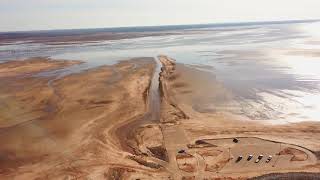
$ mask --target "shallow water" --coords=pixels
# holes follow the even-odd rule
[[[213,101],[212,104],[220,111],[227,111],[254,120],[263,120],[274,123],[296,122],[313,120],[320,121],[320,85],[320,68],[320,23],[297,23],[295,24],[268,24],[244,26],[208,27],[204,29],[178,29],[174,31],[180,33],[176,35],[155,36],[130,39],[115,40],[73,44],[58,44],[52,45],[28,42],[17,42],[13,44],[0,46],[0,60],[17,59],[36,56],[48,56],[59,59],[82,60],[87,63],[72,69],[64,70],[66,74],[76,72],[105,64],[113,64],[119,61],[135,57],[154,57],[160,54],[165,54],[186,65],[197,65],[193,67],[211,73],[232,93],[232,102],[218,103]],[[233,107],[226,107],[230,103]]]

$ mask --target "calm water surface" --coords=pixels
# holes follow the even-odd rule
[[[262,120],[273,123],[279,123],[309,121],[320,121],[320,23],[314,22],[313,23],[269,24],[262,24],[243,26],[210,27],[198,29],[182,29],[170,30],[181,33],[177,35],[158,36],[106,41],[98,41],[86,43],[52,45],[22,41],[4,45],[0,45],[0,60],[20,59],[37,56],[47,56],[59,59],[82,60],[87,63],[71,69],[61,70],[66,74],[105,64],[113,64],[119,61],[134,57],[144,57],[148,56],[155,57],[160,54],[165,54],[175,59],[179,62],[212,73],[212,78],[217,78],[228,90],[232,98],[226,102],[212,102],[212,107],[222,111],[226,111],[253,120]]]

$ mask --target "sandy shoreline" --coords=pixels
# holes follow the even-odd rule
[[[310,122],[282,125],[267,125],[261,122],[244,121],[236,119],[236,117],[225,113],[221,114],[209,111],[199,111],[194,105],[195,103],[202,107],[207,104],[200,100],[210,96],[217,97],[218,102],[222,98],[228,98],[227,92],[216,82],[211,79],[205,79],[202,72],[197,72],[191,69],[190,70],[182,65],[177,64],[170,76],[166,80],[166,89],[168,89],[166,95],[171,97],[171,101],[175,101],[175,106],[185,112],[188,118],[180,118],[179,122],[175,129],[179,128],[183,130],[182,136],[185,136],[185,141],[192,143],[203,140],[208,143],[205,139],[220,138],[250,137],[259,138],[276,141],[283,146],[286,144],[293,144],[305,148],[306,153],[310,153],[309,157],[313,156],[313,166],[297,167],[297,171],[304,171],[319,172],[319,163],[317,159],[317,153],[319,149],[319,123],[315,122]],[[240,174],[236,172],[247,168],[234,165],[230,162],[226,164],[225,171],[231,167],[233,173],[223,173],[227,177],[249,177],[261,175],[255,171],[263,173],[294,171],[295,167],[289,167],[293,164],[283,162],[282,166],[288,166],[284,168],[277,168],[273,170],[265,168],[261,168],[253,166]],[[233,155],[235,155],[248,150],[253,152],[264,146],[267,149],[272,147],[266,146],[267,142],[263,141],[250,148],[239,148],[232,146],[229,147],[236,149]],[[215,89],[206,88],[208,83],[215,83]],[[210,177],[209,175],[205,176],[205,171],[194,177]],[[168,57],[162,56],[163,61],[170,60]],[[209,149],[204,152],[206,153],[213,151]],[[224,146],[229,143],[223,141]],[[192,155],[196,157],[200,152]],[[187,152],[189,148],[183,147]],[[172,133],[178,136],[180,134]],[[180,138],[178,142],[183,140]],[[175,135],[170,136],[175,137]],[[181,146],[176,148],[181,148]]]
[[[193,103],[201,104],[201,99],[208,96],[207,92],[202,90],[199,94],[193,92],[201,87],[206,87],[203,73],[194,70],[175,63],[169,58],[165,56],[159,56],[159,59],[163,65],[160,75],[161,109],[160,107],[161,116],[158,123],[154,123],[141,126],[138,131],[134,130],[130,140],[126,142],[130,145],[130,151],[136,155],[135,160],[141,164],[150,167],[147,160],[156,162],[169,172],[174,179],[189,178],[194,179],[226,177],[233,178],[247,178],[275,172],[295,172],[299,171],[308,172],[319,172],[319,167],[317,151],[319,150],[318,142],[319,124],[311,122],[283,125],[267,125],[261,122],[245,121],[236,119],[235,117],[227,114],[216,114],[209,111],[200,111],[196,108],[194,108]],[[260,167],[253,164],[246,167],[241,167],[244,165],[234,163],[237,154],[249,152],[272,154],[276,160],[271,162],[272,166],[268,167],[267,165]],[[224,154],[232,159],[226,159],[222,165],[223,160],[217,164],[211,164],[210,158],[217,155],[209,155],[218,149],[209,147],[217,145],[211,144],[211,142],[219,141],[223,146],[218,151],[224,152],[224,145],[232,149],[231,154]],[[289,156],[298,156],[298,153],[309,158],[297,163],[288,161]],[[233,138],[237,138],[244,142],[244,145],[239,147],[232,145],[228,145]],[[223,88],[219,90],[216,85],[215,93],[218,98],[226,92]],[[195,142],[204,141],[207,145],[203,147]],[[187,154],[178,155],[180,150],[186,151]],[[209,170],[212,165],[220,167],[217,169]],[[157,149],[159,153],[155,153],[150,149]],[[137,127],[129,123],[127,127]],[[293,133],[299,136],[293,138]],[[189,83],[190,78],[194,83]],[[160,161],[154,159],[154,157],[160,159]],[[249,148],[245,141],[250,144]],[[191,73],[189,78],[187,73]],[[280,144],[280,151],[278,147]]]
[[[229,97],[228,91],[218,82],[197,69],[179,64],[167,56],[159,56],[157,60],[162,63],[161,72],[156,71],[155,58],[137,58],[109,66],[104,66],[65,76],[55,80],[48,87],[48,82],[56,77],[36,77],[31,75],[62,68],[82,63],[75,61],[51,60],[39,58],[0,64],[0,126],[0,137],[2,144],[0,148],[0,179],[119,179],[212,179],[219,178],[244,179],[271,173],[302,172],[320,172],[319,154],[320,150],[320,123],[309,122],[271,126],[258,122],[240,120],[230,114],[217,112],[206,106],[208,100],[221,101]],[[258,165],[253,162],[261,152],[265,157]],[[254,160],[247,161],[246,157],[250,153],[254,154]],[[270,163],[265,162],[269,155],[274,156]],[[239,162],[235,161],[240,155],[245,157]],[[239,143],[234,143],[232,138],[238,138]]]
[[[2,145],[0,149],[1,157],[0,165],[1,173],[1,179],[25,179],[46,178],[53,179],[71,177],[93,176],[99,178],[107,176],[109,169],[120,166],[140,169],[136,162],[132,161],[127,158],[128,153],[121,150],[117,139],[112,136],[113,129],[119,124],[127,120],[144,113],[146,109],[144,93],[149,86],[154,67],[154,61],[149,58],[141,58],[131,61],[124,61],[113,66],[104,66],[86,71],[78,74],[69,75],[55,81],[52,85],[54,91],[47,86],[50,77],[24,77],[14,80],[17,76],[1,77],[9,82],[1,93],[2,105],[9,109],[0,113],[1,123],[9,122],[16,118],[16,125],[6,124],[7,128],[2,128],[0,134]],[[10,104],[19,104],[21,109],[13,109],[17,106],[7,106]],[[31,121],[24,122],[26,114]],[[56,61],[46,62],[44,59],[41,63],[45,62],[50,64]],[[55,107],[49,111],[46,106]],[[29,89],[16,88],[22,86]],[[26,113],[20,113],[23,108]],[[23,68],[25,62],[21,62]],[[34,68],[38,67],[34,64]],[[48,69],[40,69],[43,71]]]

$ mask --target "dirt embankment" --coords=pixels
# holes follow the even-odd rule
[[[160,86],[159,86],[161,94],[161,117],[160,122],[163,123],[169,123],[174,124],[179,123],[180,120],[184,119],[188,119],[188,117],[185,112],[184,112],[180,109],[171,93],[169,84],[170,80],[175,79],[176,77],[175,67],[175,63],[173,60],[166,56],[160,56],[158,57],[163,66],[162,65],[160,76]]]

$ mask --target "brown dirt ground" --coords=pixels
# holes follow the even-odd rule
[[[103,66],[76,74],[69,75],[59,79],[54,80],[49,87],[48,82],[57,77],[35,77],[30,75],[64,67],[75,63],[67,61],[57,61],[38,58],[24,61],[17,61],[0,64],[1,80],[0,97],[1,101],[0,122],[1,126],[0,133],[0,179],[56,179],[75,178],[108,179],[115,176],[132,177],[138,176],[151,178],[168,177],[167,173],[141,165],[127,157],[128,153],[121,150],[119,141],[114,134],[117,125],[142,114],[146,111],[146,106],[144,93],[148,87],[154,70],[155,64],[152,58],[141,58],[129,61],[124,61],[112,66]],[[160,172],[153,174],[149,172]]]
[[[223,140],[216,144],[210,144],[209,139],[214,139],[240,137],[256,137],[303,147],[307,151],[320,152],[320,124],[315,122],[309,122],[281,125],[268,125],[261,122],[247,121],[227,113],[220,113],[206,107],[208,101],[224,102],[229,100],[231,93],[211,75],[199,70],[176,63],[166,56],[158,56],[163,65],[160,77],[161,106],[159,121],[151,124],[141,124],[137,127],[132,125],[139,120],[148,121],[145,115],[148,110],[148,92],[155,67],[155,63],[152,58],[138,58],[134,60],[124,61],[112,66],[103,66],[60,78],[52,77],[36,77],[31,75],[38,73],[61,68],[79,63],[79,62],[56,61],[38,58],[25,61],[17,61],[0,64],[0,142],[0,179],[140,179],[243,179],[276,172],[294,172],[290,168],[281,170],[232,173],[228,171],[218,174],[215,170],[221,170],[231,158],[229,154],[211,151],[219,146],[227,146],[227,141]],[[319,163],[301,167],[298,172],[320,172],[320,164]],[[255,150],[269,148],[268,144],[264,141],[249,140]],[[282,153],[297,155],[298,160],[304,159],[304,154],[296,151],[286,151]],[[179,150],[187,150],[191,158],[176,156]],[[133,132],[130,142],[121,137]],[[211,164],[214,156],[220,156],[216,164]],[[134,151],[122,148],[124,144],[132,147]],[[231,150],[241,150],[245,146],[240,146]],[[236,167],[241,169],[240,165]]]

